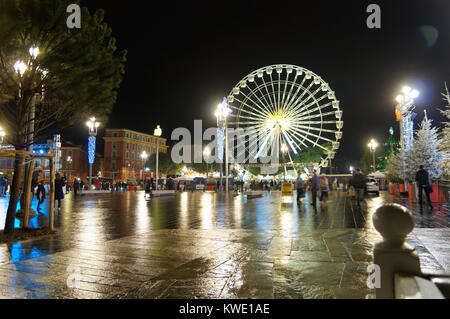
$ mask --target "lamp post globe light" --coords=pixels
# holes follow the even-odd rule
[[[97,132],[98,127],[100,126],[100,122],[97,122],[95,117],[91,117],[86,123],[86,127],[87,126],[89,130],[88,145],[88,155],[89,171],[88,190],[91,190],[92,184],[92,164],[94,163],[95,157],[96,138]]]
[[[373,164],[373,168],[374,172],[376,171],[375,156],[375,151],[378,146],[377,140],[371,139],[370,143],[368,145],[372,153]]]
[[[157,191],[158,190],[158,186],[159,160],[159,155],[158,140],[158,136],[159,138],[162,134],[162,130],[160,127],[160,125],[157,125],[157,127],[154,131],[154,136],[156,136],[156,175],[155,187]]]
[[[224,97],[222,103],[218,104],[215,114],[217,119],[218,133],[218,143],[219,157],[221,163],[220,182],[220,190],[223,190],[222,181],[223,163],[222,158],[223,160],[223,152],[222,154],[223,146],[224,141],[225,143],[225,164],[226,186],[226,192],[228,192],[228,137],[227,126],[228,116],[233,112],[228,106],[228,102],[226,97]]]
[[[353,175],[354,169],[353,165],[352,167],[351,165],[349,168],[351,174]]]

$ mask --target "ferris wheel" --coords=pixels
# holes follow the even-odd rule
[[[254,71],[243,78],[232,90],[227,98],[227,102],[232,111],[228,123],[230,127],[258,131],[259,142],[257,147],[251,148],[246,145],[245,150],[248,155],[246,159],[256,159],[276,145],[283,146],[293,163],[292,157],[312,147],[316,147],[322,150],[321,158],[314,166],[319,167],[328,167],[328,159],[334,159],[335,153],[339,148],[343,132],[342,110],[334,92],[324,80],[313,72],[298,66],[282,64],[267,66]]]

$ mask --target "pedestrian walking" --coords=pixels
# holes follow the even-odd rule
[[[74,196],[77,196],[78,191],[80,186],[80,184],[77,178],[75,178],[73,184]]]
[[[64,193],[63,188],[65,185],[64,181],[59,173],[56,174],[55,185],[55,202],[57,199],[58,203],[58,209],[62,208],[61,207],[61,200],[64,199]],[[56,205],[55,206],[56,208]]]
[[[311,184],[312,200],[311,205],[316,206],[317,196],[317,192],[319,191],[320,187],[320,179],[315,170],[311,179]]]
[[[327,177],[324,175],[323,174],[320,178],[320,188],[321,192],[320,201],[327,200],[328,198],[328,194],[330,189],[329,187],[329,183]]]
[[[423,192],[425,192],[429,208],[430,208],[431,211],[433,208],[430,197],[430,193],[432,192],[432,184],[430,178],[429,173],[425,170],[423,165],[420,165],[419,170],[416,174],[416,178],[415,178],[418,186],[419,194],[419,200],[420,208],[421,212],[423,209],[422,204],[423,206]]]
[[[40,206],[44,201],[45,199],[45,193],[44,180],[42,179],[40,179],[37,186],[36,197],[38,201],[37,209],[39,210]]]
[[[304,195],[305,182],[301,176],[301,174],[300,169],[298,172],[297,170],[297,175],[298,175],[295,183],[295,187],[297,191],[297,202],[301,201],[300,200]]]
[[[364,191],[366,184],[366,179],[364,174],[362,174],[361,169],[357,169],[355,170],[355,174],[353,177],[350,182],[350,185],[354,187],[356,194],[358,208],[361,208],[361,202],[364,198]]]

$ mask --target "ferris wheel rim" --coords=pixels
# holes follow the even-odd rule
[[[340,108],[340,102],[328,83],[320,76],[314,72],[306,68],[291,64],[274,64],[262,67],[248,74],[235,84],[227,98],[232,104],[235,100],[239,102],[239,106],[229,105],[239,113],[230,115],[237,118],[236,127],[242,127],[246,123],[248,128],[264,121],[264,111],[272,111],[276,112],[276,108],[280,105],[280,101],[285,101],[287,85],[291,85],[286,102],[289,112],[293,111],[290,109],[294,104],[293,115],[302,116],[301,120],[309,120],[294,124],[293,130],[306,135],[316,137],[315,143],[307,137],[302,135],[303,140],[298,142],[308,147],[304,142],[309,140],[310,146],[318,146],[327,151],[321,159],[320,166],[330,159],[334,158],[336,151],[339,147],[343,129],[342,112]],[[254,83],[258,78],[262,79],[263,83],[258,84],[255,88],[249,89],[251,94],[245,95],[241,89],[250,88],[250,83]],[[319,144],[319,140],[323,140],[329,142],[332,146],[331,151]],[[315,95],[322,90],[328,93],[321,96],[318,102]],[[250,112],[243,107],[246,106],[261,115],[259,119],[256,114]],[[334,134],[335,138],[332,139],[321,136],[327,133]],[[319,103],[328,96],[331,101],[322,105]],[[323,121],[324,117],[328,116],[332,116],[335,115],[334,120]],[[336,125],[335,130],[324,126],[325,125],[332,124]],[[299,76],[304,76],[301,83],[295,82]],[[325,109],[332,106],[332,111],[322,112],[322,109]],[[242,111],[251,114],[253,117],[241,115]],[[272,75],[274,72],[278,75],[278,79],[273,80]],[[289,79],[290,74],[295,72],[295,79]],[[270,76],[270,81],[266,82],[264,79],[265,75]],[[282,80],[280,75],[284,72],[288,75]],[[283,97],[281,100],[281,92],[280,88],[284,85]],[[245,97],[241,101],[237,97],[240,93]],[[303,86],[306,80],[311,80],[308,86]],[[319,86],[313,93],[311,89],[315,85]],[[256,107],[250,106],[247,102],[250,100]],[[302,102],[305,94],[309,94],[308,98]],[[258,99],[260,105],[250,98]],[[314,105],[317,106],[311,110],[307,109]],[[271,93],[269,93],[268,86],[272,87]],[[311,99],[313,100],[306,104],[302,104]],[[290,139],[285,135],[285,142]],[[278,86],[278,90],[275,90],[274,84]],[[294,88],[296,91],[292,96],[291,94]],[[313,118],[321,118],[315,122]],[[266,88],[266,94],[261,93]],[[292,150],[296,153],[294,148],[291,143]],[[301,90],[303,94],[297,96]],[[311,131],[318,131],[314,135]],[[300,151],[301,149],[297,144],[296,146]],[[317,124],[321,127],[312,126]],[[317,111],[320,113],[311,114]],[[241,118],[246,120],[241,122]],[[298,138],[294,134],[293,138]],[[259,92],[261,96],[256,95]],[[276,136],[277,139],[281,134]],[[264,99],[265,103],[260,99]],[[280,132],[284,133],[281,129]]]

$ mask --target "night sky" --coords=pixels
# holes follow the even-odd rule
[[[391,125],[398,135],[398,125],[394,117],[395,98],[404,84],[408,84],[422,93],[416,101],[417,111],[416,126],[422,120],[425,107],[436,126],[443,119],[438,110],[444,106],[440,93],[444,91],[444,82],[450,80],[450,0],[383,1],[338,0],[328,1],[204,1],[158,1],[109,1],[86,0],[81,3],[91,9],[104,8],[106,22],[111,26],[119,48],[128,50],[128,60],[118,99],[106,127],[111,128],[127,128],[151,134],[158,123],[162,126],[164,137],[170,138],[171,131],[178,127],[192,128],[194,119],[203,119],[205,128],[215,126],[215,106],[228,94],[238,81],[252,71],[267,65],[284,63],[305,67],[322,77],[334,90],[344,113],[344,135],[334,165],[338,164],[342,170],[350,164],[357,163],[372,137],[383,143]],[[381,5],[382,28],[377,30],[366,27],[366,8],[371,2]],[[66,136],[80,143],[86,128],[80,124],[66,132]],[[436,41],[429,35],[422,30],[437,30],[440,34]]]

